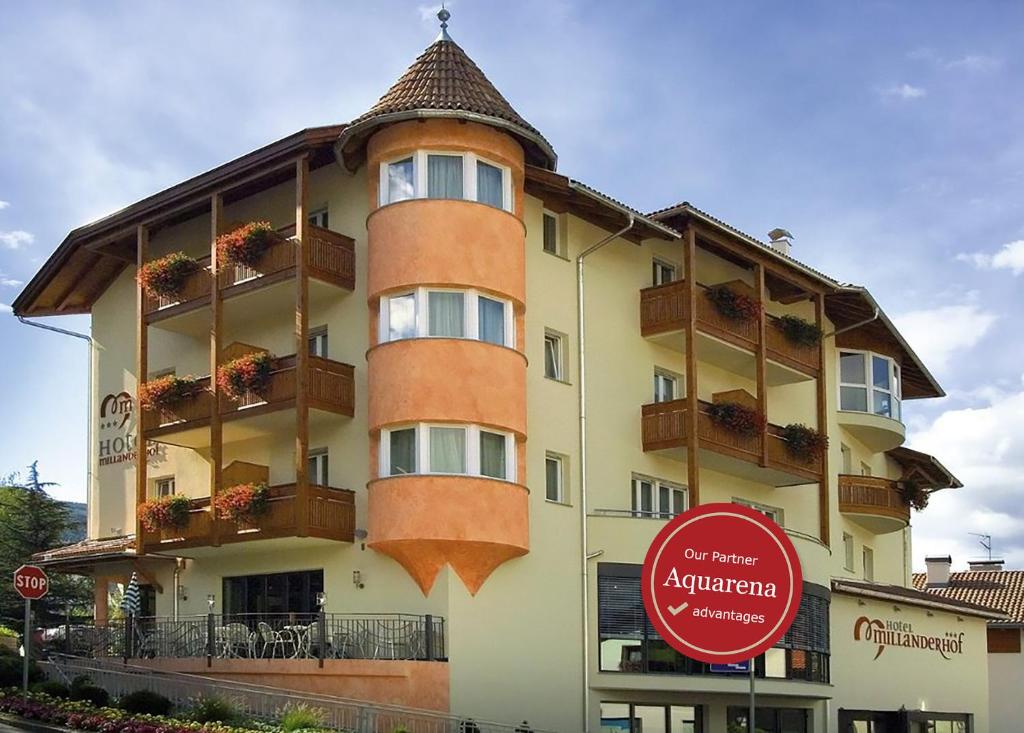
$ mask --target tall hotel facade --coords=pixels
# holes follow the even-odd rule
[[[910,499],[959,484],[937,459],[904,447],[903,401],[943,396],[942,390],[866,289],[842,284],[791,257],[785,231],[765,245],[686,202],[645,215],[557,171],[553,147],[506,101],[445,29],[373,108],[349,124],[305,129],[71,232],[14,303],[21,317],[90,313],[93,339],[89,540],[36,558],[53,570],[95,577],[97,625],[108,620],[107,589],[137,573],[152,628],[216,614],[216,648],[180,642],[147,647],[136,663],[530,725],[538,730],[732,731],[745,720],[747,679],[718,673],[669,649],[643,617],[638,570],[651,540],[671,515],[707,502],[743,502],[773,517],[793,539],[803,566],[805,592],[796,623],[779,646],[757,660],[761,731],[987,731],[986,624],[992,612],[910,587]],[[270,222],[259,256],[248,262],[217,255],[216,238],[253,222]],[[137,271],[151,262],[172,275],[175,260],[187,272],[172,295],[138,284]],[[187,496],[187,514],[176,522],[141,522],[138,506]],[[258,389],[217,387],[227,364],[256,369]],[[265,511],[235,520],[226,513],[225,495],[244,504],[267,485]],[[794,435],[827,435],[826,452],[798,451]],[[329,617],[327,633],[301,628],[319,609]],[[152,409],[139,407],[140,386]]]

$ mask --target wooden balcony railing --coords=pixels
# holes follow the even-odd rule
[[[184,399],[172,407],[155,410],[143,410],[141,420],[142,429],[145,434],[158,430],[166,432],[179,428],[190,427],[197,427],[208,422],[211,415],[212,406],[211,402],[212,396],[210,389],[210,377],[204,377],[198,381],[196,389],[191,396]]]
[[[144,530],[143,544],[146,551],[178,549],[210,546],[216,543],[225,544],[263,539],[298,536],[299,514],[304,510],[308,519],[308,536],[346,542],[353,542],[355,526],[354,494],[350,491],[310,485],[304,508],[299,504],[296,484],[270,486],[269,508],[266,513],[251,523],[240,523],[216,518],[209,497],[192,499],[188,523],[181,529]]]
[[[839,510],[844,513],[887,517],[907,524],[910,519],[910,509],[904,502],[897,488],[897,481],[879,477],[841,474],[838,481],[839,495]]]
[[[641,334],[645,337],[681,330],[685,327],[688,315],[685,294],[685,281],[680,280],[641,290]],[[696,323],[699,331],[752,352],[757,348],[759,340],[759,325],[756,320],[736,320],[724,317],[704,294],[709,287],[699,283],[696,298]],[[820,365],[820,352],[817,346],[810,347],[797,345],[788,340],[780,329],[773,327],[775,316],[766,313],[768,320],[766,331],[766,352],[768,358],[813,376],[817,375]]]
[[[175,297],[160,296],[144,293],[144,314],[150,316],[162,311],[174,312],[201,305],[209,298],[211,290],[210,265],[210,257],[206,256],[201,258],[197,258],[200,265],[199,269],[191,274],[186,280],[179,295]]]
[[[687,427],[687,400],[681,399],[665,402],[649,404],[642,406],[642,444],[645,451],[661,450],[685,446],[688,442]],[[727,430],[712,419],[707,411],[711,404],[700,400],[697,422],[699,446],[723,455],[753,464],[762,464],[760,435],[743,435]],[[770,423],[766,430],[764,466],[812,482],[820,481],[822,472],[822,462],[819,456],[806,463],[791,454],[782,438],[782,427]]]

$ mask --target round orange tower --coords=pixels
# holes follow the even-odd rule
[[[346,128],[335,147],[340,160],[352,170],[366,162],[371,213],[368,218],[368,294],[371,319],[368,382],[372,480],[369,485],[368,545],[398,561],[427,594],[443,565],[450,565],[474,595],[497,566],[529,551],[529,504],[525,479],[526,403],[526,359],[523,352],[525,300],[525,229],[522,219],[525,164],[554,168],[555,155],[543,137],[520,117],[446,32],[442,13],[442,34],[370,111]]]

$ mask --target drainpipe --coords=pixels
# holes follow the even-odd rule
[[[23,324],[55,333],[80,339],[85,341],[89,344],[88,363],[87,431],[86,462],[86,478],[87,504],[90,509],[93,505],[93,479],[92,456],[93,428],[92,423],[93,409],[95,341],[90,335],[28,320],[28,319],[18,314],[17,319]],[[87,515],[87,528],[90,523]]]
[[[579,425],[580,475],[580,498],[581,542],[580,551],[581,571],[583,686],[582,704],[583,708],[583,729],[589,731],[589,672],[590,644],[588,595],[589,591],[589,577],[588,568],[590,557],[588,553],[587,502],[586,358],[585,339],[584,259],[632,229],[635,223],[634,215],[630,213],[625,227],[601,240],[580,253],[576,259],[577,279],[577,321]]]

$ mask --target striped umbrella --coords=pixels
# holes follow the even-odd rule
[[[137,575],[134,571],[125,590],[122,601],[122,609],[126,616],[135,616],[139,614],[141,610],[141,595]]]

